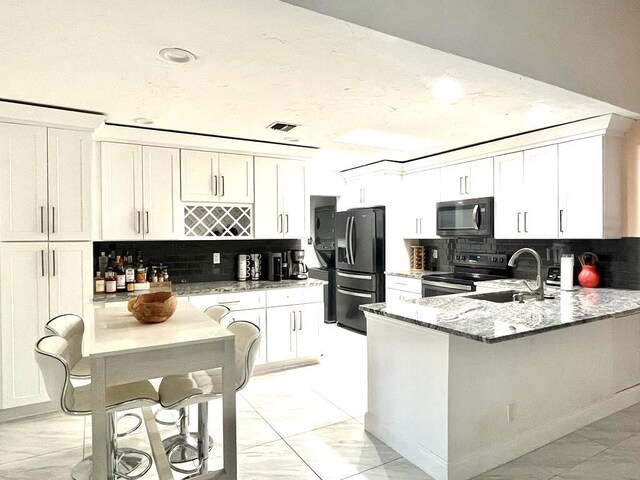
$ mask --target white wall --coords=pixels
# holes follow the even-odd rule
[[[640,121],[636,121],[632,128],[627,132],[623,139],[623,204],[622,208],[623,216],[623,230],[622,235],[625,237],[640,237],[640,206],[639,208],[640,197]]]

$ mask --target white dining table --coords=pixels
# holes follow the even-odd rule
[[[236,416],[235,391],[235,339],[233,334],[201,311],[186,302],[179,302],[175,314],[165,322],[157,324],[143,324],[137,321],[127,309],[125,305],[111,306],[107,303],[96,307],[94,311],[94,322],[86,346],[89,352],[91,368],[93,479],[114,479],[107,428],[105,392],[107,386],[114,385],[213,368],[222,367],[223,387],[223,469],[205,475],[201,478],[223,478],[229,480],[237,480]],[[156,452],[153,447],[161,442],[151,442],[155,459],[164,452]],[[158,467],[158,473],[163,477]]]

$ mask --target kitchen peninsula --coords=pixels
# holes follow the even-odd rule
[[[590,423],[640,401],[640,291],[606,289],[602,288],[557,292],[555,298],[542,301],[497,303],[472,297],[477,293],[425,298],[390,304],[374,304],[362,306],[368,321],[368,409],[364,428],[438,480],[460,480],[469,479],[546,444]],[[487,282],[501,290],[513,289],[513,279],[503,282]]]

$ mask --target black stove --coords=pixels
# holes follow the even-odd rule
[[[486,253],[457,253],[454,258],[454,272],[422,276],[422,296],[425,297],[475,291],[477,282],[508,278],[507,256],[502,254]]]

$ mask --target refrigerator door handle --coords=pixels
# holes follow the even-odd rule
[[[371,299],[372,295],[373,294],[366,294],[348,291],[346,291],[338,287],[337,286],[337,291],[343,294],[350,296]]]
[[[351,274],[345,273],[338,271],[337,276],[349,278],[371,280],[373,276],[369,275],[365,275]]]
[[[349,246],[348,242],[349,238],[349,225],[351,216],[346,218],[345,227],[345,240],[346,260],[347,264],[350,264]]]
[[[355,221],[355,217],[353,215],[351,218],[350,228],[349,231],[348,246],[350,254],[351,262],[350,260],[351,265],[354,265],[355,263],[353,244],[353,229]]]

